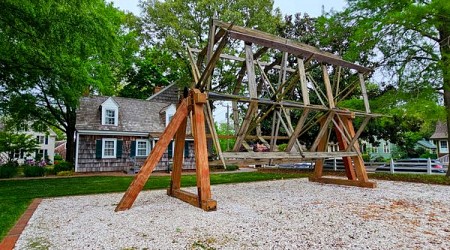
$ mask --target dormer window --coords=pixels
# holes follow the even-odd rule
[[[105,112],[105,125],[115,125],[116,115],[116,114],[115,110],[110,109],[106,109]]]
[[[118,115],[119,107],[117,103],[110,97],[105,102],[101,104],[102,112],[102,125],[117,126],[118,126]]]

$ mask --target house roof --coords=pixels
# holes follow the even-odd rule
[[[83,130],[108,131],[127,132],[142,132],[146,133],[163,131],[165,127],[164,121],[160,116],[159,111],[169,104],[151,101],[119,97],[111,97],[119,106],[118,126],[104,125],[101,124],[101,110],[100,105],[110,97],[104,96],[93,96],[89,97],[83,97],[80,101],[80,105],[77,111],[77,115],[76,128],[78,131]]]
[[[179,97],[179,89],[175,83],[172,83],[161,90],[155,94],[146,99],[149,101],[159,102],[170,103],[174,103],[174,104],[178,103]]]
[[[433,144],[428,141],[427,141],[424,139],[420,140],[416,143],[419,145],[425,148],[431,149],[435,149],[437,148],[436,145]]]
[[[446,139],[448,137],[447,128],[447,123],[439,121],[438,121],[436,125],[435,131],[431,137],[429,138],[434,139]]]

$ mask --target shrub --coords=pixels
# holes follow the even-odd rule
[[[281,151],[285,151],[287,147],[287,144],[285,143],[283,144],[278,145],[278,150]]]
[[[56,174],[62,171],[73,171],[74,169],[74,167],[72,163],[64,161],[61,161],[54,165],[54,170]]]
[[[27,165],[23,165],[23,170],[25,177],[39,177],[44,176],[45,172],[45,168],[40,166]]]
[[[58,176],[70,176],[74,175],[74,171],[61,171],[56,174]]]
[[[64,160],[62,156],[58,154],[55,154],[54,157],[54,161],[60,161]]]
[[[226,171],[234,171],[239,169],[239,166],[235,165],[227,165]]]
[[[53,166],[49,166],[45,167],[45,175],[56,175],[56,172]]]
[[[18,163],[16,162],[9,162],[0,166],[0,178],[11,178],[17,175],[18,171]]]
[[[364,162],[369,162],[370,160],[370,155],[368,154],[362,154],[362,159],[363,157]]]

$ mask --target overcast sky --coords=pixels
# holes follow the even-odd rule
[[[274,0],[274,7],[279,7],[283,15],[288,14],[294,14],[299,12],[303,13],[307,13],[311,16],[319,16],[322,12],[322,5],[324,8],[324,10],[328,12],[332,9],[336,11],[342,10],[346,4],[346,0]],[[138,15],[141,11],[137,5],[139,0],[113,0],[115,6],[123,10],[127,10],[132,12]]]

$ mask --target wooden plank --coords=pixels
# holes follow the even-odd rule
[[[143,164],[140,171],[135,177],[128,189],[117,206],[115,210],[116,212],[126,210],[130,208],[147,181],[154,168],[155,168],[176,132],[177,132],[181,124],[188,115],[188,101],[185,97],[181,102],[177,110],[172,119],[166,128],[153,149]]]
[[[347,151],[350,151],[353,147],[353,146],[357,141],[361,134],[364,130],[371,118],[372,117],[366,117],[363,121],[355,135],[352,139],[350,143],[349,142],[350,147],[347,148]]]
[[[184,157],[184,151],[186,134],[187,122],[187,115],[185,118],[180,125],[180,126],[175,136],[175,145],[173,163],[170,186],[169,191],[170,191],[169,196],[173,191],[174,190],[179,190],[181,187],[181,175]]]
[[[301,89],[303,102],[305,105],[309,105],[310,103],[309,93],[307,85],[307,81],[305,69],[303,60],[297,57],[298,71],[300,78]]]
[[[365,109],[367,113],[371,113],[370,108],[369,101],[367,93],[366,85],[365,84],[364,75],[360,73],[359,72],[359,77],[361,89],[362,94],[365,107]]]
[[[206,140],[205,119],[204,117],[203,106],[206,102],[206,94],[202,93],[198,89],[194,89],[192,92],[194,102],[192,106],[193,106],[193,128],[195,136],[194,138],[195,158],[196,163],[197,183],[198,194],[201,208],[208,203],[206,202],[211,199],[210,178],[208,160],[207,144]]]
[[[247,60],[246,59],[242,57],[233,56],[233,55],[224,54],[220,54],[220,58],[224,59],[231,60],[239,62],[243,62]],[[264,67],[267,66],[271,65],[273,63],[263,62],[259,62],[260,66]],[[285,67],[287,68],[285,70],[288,72],[295,73],[296,71],[297,70],[289,67]],[[271,68],[278,70],[280,70],[282,66],[278,65],[273,65]],[[194,52],[200,52],[201,50],[193,48],[191,48],[191,51]],[[255,55],[257,54],[256,52]]]
[[[350,157],[342,157],[345,169],[346,175],[349,180],[356,180],[356,175],[353,167],[352,160]],[[334,128],[338,142],[339,147],[340,151],[343,151],[347,149],[349,145],[347,141],[348,140],[344,140],[344,136],[342,132],[339,128],[339,127],[344,125],[342,124],[336,124]],[[333,119],[336,120],[336,119],[337,118]]]
[[[208,47],[208,45],[205,47],[200,51],[201,50],[196,51],[192,50],[195,52],[196,52],[200,53],[198,54],[197,67],[200,68],[207,53]],[[215,35],[214,39],[214,43],[212,44],[216,44],[226,33],[226,30],[222,29],[219,29]],[[196,48],[195,50],[197,50]]]
[[[307,108],[305,109],[304,109],[302,114],[291,136],[290,137],[285,151],[288,152],[290,152],[291,151],[294,144],[296,142],[299,135],[302,130],[307,118],[310,111],[310,110],[311,109]]]
[[[356,151],[358,152],[358,156],[353,156],[352,158],[355,166],[356,176],[359,181],[367,182],[368,181],[368,177],[364,164],[364,162],[360,153],[359,146],[360,145],[356,142],[354,146],[355,146]],[[343,116],[342,119],[344,123],[344,125],[349,131],[351,136],[354,137],[355,135],[352,119],[346,116]]]
[[[335,106],[333,94],[331,86],[328,72],[327,67],[326,65],[322,65],[322,68],[324,81],[327,97],[329,105],[330,110],[331,109],[335,108]]]
[[[250,125],[251,120],[255,111],[256,111],[258,106],[257,102],[250,102],[250,104],[248,110],[240,128],[239,132],[238,132],[235,144],[233,148],[233,151],[239,151],[239,150],[246,135],[248,131],[248,128]]]
[[[370,182],[358,181],[342,179],[332,178],[320,177],[322,178],[309,177],[309,181],[314,182],[316,182],[326,184],[333,184],[350,186],[354,186],[368,188],[376,188],[376,186],[377,186],[375,182]]]
[[[234,25],[230,27],[231,24],[223,22],[218,20],[214,20],[215,25],[227,30],[232,38],[236,39],[240,39],[247,42],[258,44],[262,46],[280,50],[305,58],[311,57],[317,61],[345,67],[356,70],[359,72],[370,72],[373,70],[344,60],[340,57],[330,53],[322,51],[314,47],[298,42],[283,38],[260,31]]]
[[[321,127],[317,136],[313,144],[310,149],[311,151],[315,151],[317,147],[321,141],[322,138],[324,138],[325,132],[328,131],[328,126],[335,114],[333,111],[331,111],[326,118],[325,121],[321,120]]]
[[[328,125],[330,116],[332,120],[333,115],[331,112],[327,118],[322,117],[319,122],[320,122],[321,129],[317,138],[319,139],[318,147],[318,151],[322,152],[326,151],[328,142],[328,133],[324,133],[323,132],[321,136],[319,136],[322,131],[326,131],[328,129]],[[315,163],[314,174],[314,178],[321,178],[323,173],[323,166],[324,162],[323,159],[317,159]],[[311,151],[315,151],[316,149],[311,148]]]
[[[287,108],[299,109],[303,109],[308,108],[312,110],[323,111],[328,111],[329,109],[328,107],[320,105],[305,105],[301,102],[298,102],[290,100],[284,101],[285,100],[278,101],[274,101],[270,99],[266,98],[257,99],[258,104],[267,105],[283,106]],[[235,101],[245,103],[255,102],[257,100],[253,100],[248,97],[245,97],[238,95],[227,94],[215,92],[210,91],[212,92],[208,92],[208,98],[214,100],[222,100]],[[362,112],[352,111],[356,116],[360,116],[364,117],[368,116],[373,117],[381,117],[385,115],[371,113],[367,114],[366,112]],[[341,114],[346,114],[350,112],[348,110],[344,110],[334,109],[335,112]]]
[[[214,124],[213,116],[211,108],[208,101],[207,103],[206,101],[206,105],[205,114],[206,118],[209,129],[211,132],[213,143],[216,149],[216,152],[218,153],[219,159],[223,162],[223,166],[226,170],[226,164],[223,158],[222,153],[222,149],[221,149],[219,140],[217,132],[215,127]]]
[[[211,75],[220,56],[221,51],[224,49],[228,41],[228,36],[225,34],[222,38],[221,42],[219,44],[216,49],[216,50],[209,61],[198,82],[197,81],[196,87],[197,89],[204,90],[207,83],[207,80]]]
[[[195,63],[193,56],[191,52],[191,47],[190,49],[188,45],[188,55],[191,67],[193,78],[194,76],[194,82],[191,87],[194,87],[195,83],[197,83],[198,82],[200,77],[200,73],[196,64]]]
[[[250,44],[246,44],[245,46],[246,58],[246,64],[248,81],[250,98],[254,99],[257,98],[257,86],[255,73],[253,55],[252,48]]]
[[[303,152],[304,156],[303,158],[299,153],[295,152],[286,152],[282,151],[276,152],[255,152],[224,152],[223,155],[225,159],[248,159],[246,158],[259,159],[289,159],[293,158],[294,159],[304,158],[315,159],[320,159],[333,157],[334,158],[339,157],[350,156],[354,156],[359,155],[355,152],[345,152],[340,151],[336,152],[328,152],[324,151],[318,152]]]
[[[206,201],[202,204],[197,195],[194,194],[183,190],[174,190],[172,194],[170,195],[190,204],[197,207],[201,208],[206,211],[212,211],[216,210],[217,204],[218,203],[214,200],[210,199]]]

